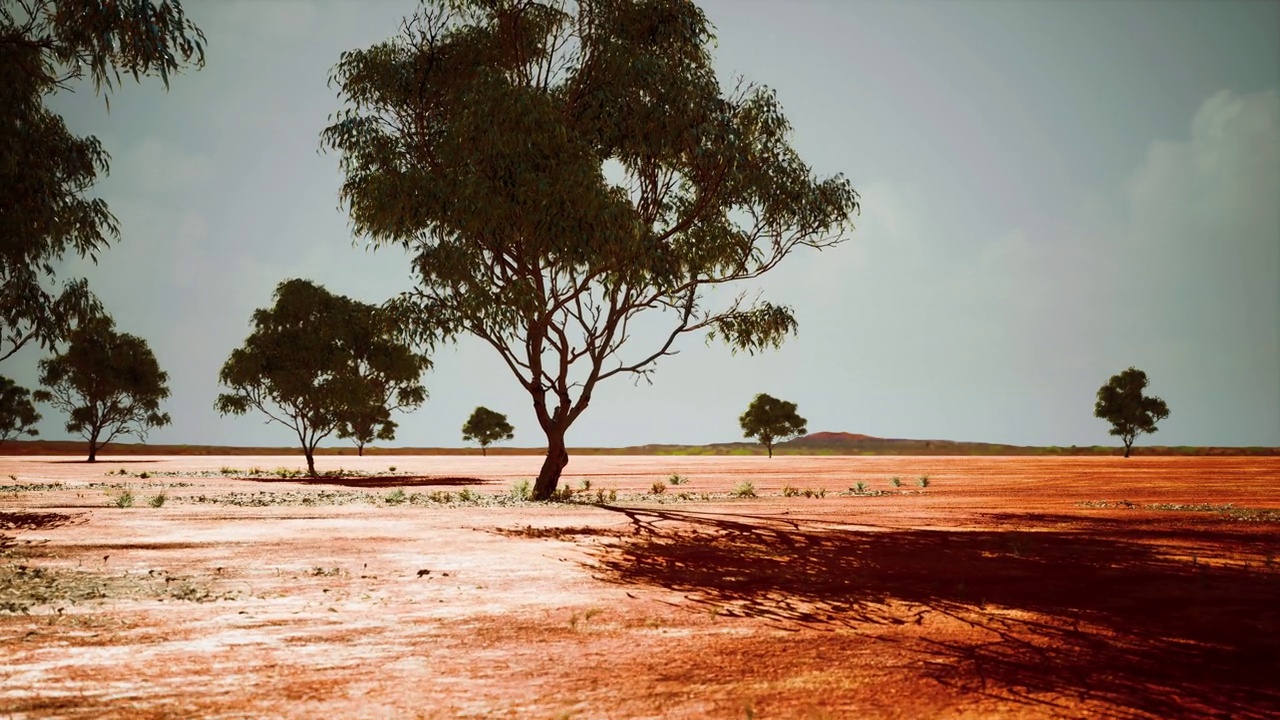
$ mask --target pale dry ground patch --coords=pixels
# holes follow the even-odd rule
[[[0,625],[0,718],[270,717],[435,718],[796,718],[1269,717],[1280,710],[1274,678],[1280,676],[1280,527],[1266,511],[1280,511],[1280,458],[574,457],[562,482],[591,488],[570,505],[494,501],[536,474],[541,458],[530,456],[319,457],[318,468],[381,475],[310,481],[216,476],[221,469],[303,469],[302,457],[106,457],[94,464],[53,457],[1,458],[0,534],[7,538],[0,563]],[[748,480],[760,497],[735,499],[729,492]],[[124,488],[136,495],[133,508],[111,504]],[[689,482],[649,493],[674,472]],[[615,490],[618,498],[590,505],[598,490]],[[783,497],[784,486],[827,495]],[[480,495],[480,503],[457,501],[462,490]],[[848,495],[859,481],[873,494]],[[147,505],[162,490],[164,506]]]

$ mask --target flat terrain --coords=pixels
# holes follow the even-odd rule
[[[576,457],[561,482],[579,490],[570,503],[538,504],[511,500],[512,484],[534,477],[539,457],[323,457],[319,469],[356,471],[344,479],[279,478],[302,465],[296,457],[127,457],[85,463],[54,457],[0,457],[0,718],[1042,718],[1265,718],[1280,715],[1280,458],[700,457]],[[731,494],[745,480],[759,497]]]

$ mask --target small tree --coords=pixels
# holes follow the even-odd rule
[[[1169,410],[1162,398],[1145,396],[1142,391],[1148,386],[1147,375],[1141,370],[1131,367],[1121,373],[1111,377],[1107,384],[1098,389],[1094,415],[1112,424],[1109,434],[1119,436],[1124,443],[1125,451],[1124,457],[1128,458],[1134,441],[1139,434],[1158,432],[1157,422],[1169,417]]]
[[[35,437],[39,433],[33,426],[42,418],[30,400],[30,391],[18,385],[8,378],[0,376],[0,443],[25,435]]]
[[[807,428],[807,421],[796,413],[797,405],[791,402],[783,401],[762,393],[755,396],[748,408],[739,418],[740,425],[744,432],[744,437],[756,439],[766,446],[770,459],[775,442],[806,434]]]
[[[159,412],[159,402],[169,397],[168,375],[160,369],[155,357],[144,340],[133,335],[115,332],[113,321],[108,316],[101,315],[83,320],[70,334],[68,350],[39,362],[39,382],[47,388],[32,394],[37,401],[49,403],[68,416],[66,431],[79,434],[89,441],[88,462],[95,462],[97,451],[120,435],[133,435],[144,441],[149,429],[170,424],[169,414]]]
[[[240,415],[253,408],[294,431],[301,445],[311,475],[315,477],[314,452],[320,441],[331,435],[355,438],[362,454],[363,445],[373,439],[393,439],[395,423],[390,420],[390,410],[418,407],[427,396],[418,378],[431,365],[427,358],[412,351],[379,308],[332,293],[310,281],[294,279],[280,283],[274,292],[275,306],[253,312],[254,329],[241,348],[234,350],[220,371],[219,381],[233,391],[219,396],[214,406],[220,413]]]
[[[482,455],[487,455],[487,446],[498,440],[511,440],[514,436],[514,428],[509,424],[505,415],[481,406],[476,408],[471,416],[462,427],[462,437],[464,441],[477,441],[482,449]]]

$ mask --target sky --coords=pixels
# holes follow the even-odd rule
[[[687,336],[646,384],[619,377],[602,384],[567,438],[571,446],[730,442],[742,438],[737,418],[757,392],[795,401],[811,430],[1036,445],[1116,444],[1092,412],[1097,388],[1130,365],[1143,369],[1172,412],[1147,444],[1280,446],[1280,3],[1215,1],[705,0],[700,4],[716,29],[715,63],[725,83],[739,76],[774,89],[794,132],[791,143],[820,176],[844,173],[862,196],[862,212],[847,242],[823,252],[798,252],[750,289],[796,310],[800,333],[779,349],[751,357]],[[386,40],[416,5],[410,0],[188,0],[187,13],[207,34],[207,66],[173,78],[168,93],[157,79],[114,91],[109,111],[88,85],[49,100],[75,133],[97,135],[112,156],[110,175],[95,188],[119,219],[123,238],[94,264],[76,258],[63,263],[62,277],[85,276],[123,330],[146,338],[170,378],[172,425],[150,432],[153,443],[290,445],[290,432],[260,416],[220,417],[214,409],[218,369],[250,331],[249,318],[284,278],[303,277],[367,302],[380,302],[412,286],[404,251],[367,248],[338,202],[338,157],[320,152],[319,134],[340,102],[326,78],[341,52]],[[462,446],[460,425],[478,404],[507,414],[516,428],[515,446],[542,445],[529,399],[491,349],[465,337],[433,352],[426,405],[402,417],[394,446]],[[5,362],[4,373],[35,388],[37,350]],[[70,439],[54,409],[45,406],[41,438]]]

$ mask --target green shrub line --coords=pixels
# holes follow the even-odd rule
[[[1220,504],[1202,503],[1185,504],[1173,503],[1155,503],[1142,505],[1128,500],[1109,501],[1105,500],[1075,502],[1076,507],[1091,509],[1124,509],[1133,510],[1137,509],[1167,512],[1186,512],[1215,513],[1229,519],[1254,522],[1280,522],[1280,509],[1272,509],[1239,507],[1231,503]]]

